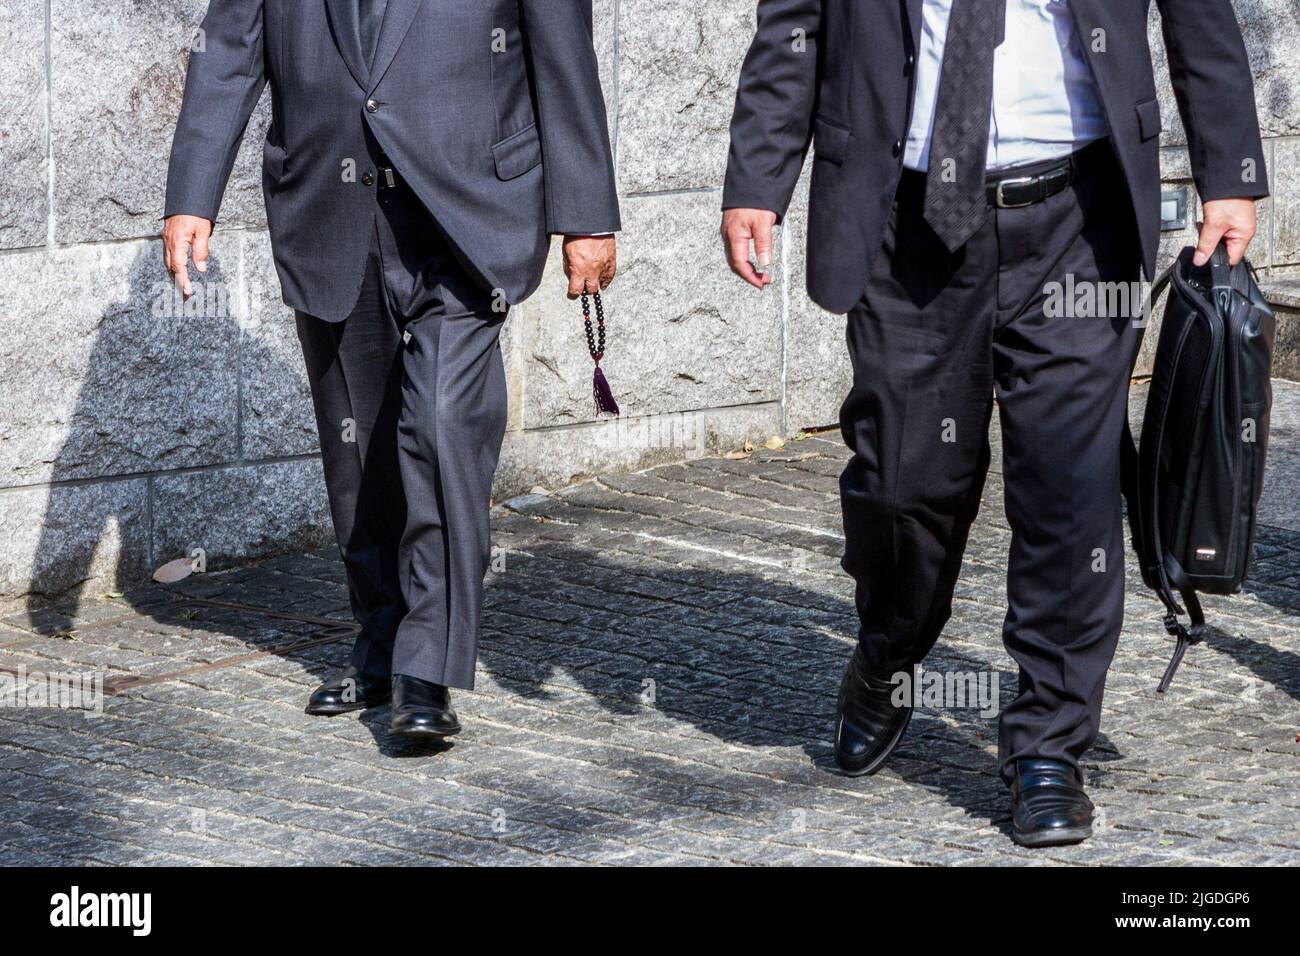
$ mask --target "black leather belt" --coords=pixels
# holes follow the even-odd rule
[[[1044,200],[1068,187],[1074,180],[1077,165],[1073,154],[1057,163],[1036,171],[1031,175],[1003,175],[996,179],[990,178],[986,186],[986,191],[989,204],[997,208],[1014,208],[1028,206]]]

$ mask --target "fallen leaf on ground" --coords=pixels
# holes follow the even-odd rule
[[[163,565],[154,572],[153,578],[156,582],[165,584],[174,583],[186,578],[193,573],[193,566],[191,560],[187,558],[178,558]]]

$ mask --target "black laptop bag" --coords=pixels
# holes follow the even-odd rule
[[[1240,590],[1248,569],[1256,527],[1256,506],[1262,488],[1272,394],[1269,374],[1276,322],[1245,261],[1231,267],[1221,243],[1205,267],[1194,267],[1189,246],[1152,287],[1150,303],[1156,302],[1167,285],[1170,291],[1162,320],[1139,447],[1127,433],[1122,448],[1124,490],[1133,542],[1145,584],[1155,590],[1166,608],[1165,627],[1178,643],[1157,690],[1166,691],[1187,648],[1204,638],[1205,620],[1196,592],[1227,595]],[[1178,620],[1186,612],[1190,627]]]

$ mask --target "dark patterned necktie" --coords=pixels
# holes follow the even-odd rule
[[[988,214],[985,190],[985,162],[988,143],[993,81],[994,50],[998,41],[1005,0],[953,0],[949,15],[934,121],[931,137],[923,216],[950,251],[957,251],[978,229]]]

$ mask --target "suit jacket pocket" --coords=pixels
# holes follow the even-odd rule
[[[815,159],[823,159],[838,165],[842,163],[847,155],[848,147],[852,134],[849,129],[816,116],[814,120],[814,141]]]
[[[521,176],[540,164],[542,160],[541,143],[535,122],[491,146],[497,177],[502,180],[510,180]]]
[[[1158,100],[1154,98],[1134,105],[1138,117],[1141,140],[1146,141],[1158,136],[1162,130],[1160,112]]]
[[[263,170],[272,179],[278,181],[283,177],[286,155],[284,148],[276,145],[267,140],[264,144],[263,151]]]

